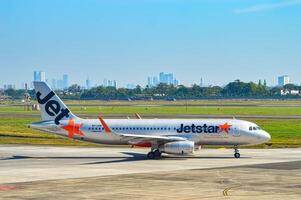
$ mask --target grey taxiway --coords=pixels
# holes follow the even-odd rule
[[[161,159],[155,160],[147,160],[145,155],[149,149],[135,148],[108,148],[65,147],[11,145],[0,145],[0,199],[118,199],[123,198],[138,199],[222,199],[226,197],[232,199],[264,199],[301,199],[301,149],[241,149],[242,158],[238,159],[233,158],[233,149],[204,149],[197,151],[195,155],[182,157],[174,156],[165,156]]]

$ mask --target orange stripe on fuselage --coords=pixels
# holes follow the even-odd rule
[[[101,117],[98,117],[98,118],[100,121],[102,126],[103,126],[106,133],[111,133],[111,129],[109,127]]]

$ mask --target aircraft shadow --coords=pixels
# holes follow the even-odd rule
[[[101,164],[116,163],[129,162],[145,160],[148,160],[145,154],[129,152],[121,152],[121,153],[126,155],[130,155],[132,157],[123,157],[123,160],[122,157],[116,157],[114,158],[118,160],[115,160],[101,161],[87,163],[81,164],[84,165],[88,165]]]
[[[80,164],[83,165],[106,164],[111,163],[134,162],[137,161],[148,160],[145,154],[140,153],[128,152],[121,152],[122,154],[127,155],[126,157],[114,156],[109,157],[105,156],[81,156],[77,157],[69,156],[62,156],[58,157],[54,156],[54,157],[47,156],[43,157],[35,156],[26,156],[18,155],[10,157],[0,159],[0,161],[8,160],[12,160],[33,159],[46,159],[44,160],[51,159],[77,159],[81,160],[88,159],[104,159],[104,161],[91,162]],[[164,155],[160,158],[154,159],[157,160],[185,160],[206,159],[236,159],[231,156],[227,157],[215,156],[209,157],[211,156],[176,156],[168,155],[166,156]],[[242,157],[239,159],[246,159],[251,157]],[[112,160],[107,160],[110,159]]]
[[[0,159],[0,161],[3,160],[11,160],[28,159],[122,159],[126,157],[116,156],[112,157],[106,156],[79,156],[81,157],[75,156],[41,156],[27,156],[18,155],[10,157]],[[142,155],[146,158],[145,154],[141,154],[142,157]],[[132,153],[136,155],[133,156],[138,156],[135,153]],[[133,155],[131,154],[129,153],[129,155]]]
[[[131,155],[133,157],[127,157],[123,159],[120,159],[122,157],[118,157],[119,158],[118,160],[101,161],[86,163],[82,164],[84,165],[105,164],[110,163],[114,163],[129,162],[145,160],[149,160],[146,156],[145,154],[136,153],[128,152],[120,152],[127,155]],[[206,159],[237,159],[233,157],[232,156],[227,157],[215,156],[211,157],[207,156],[173,156],[169,155],[167,156],[163,155],[161,158],[153,159],[156,160],[179,160]],[[242,157],[239,159],[246,159],[251,157]],[[117,156],[116,158],[117,160]]]

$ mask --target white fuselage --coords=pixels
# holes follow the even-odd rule
[[[193,142],[196,145],[252,145],[267,142],[271,138],[269,134],[261,129],[255,124],[247,121],[232,119],[106,119],[107,124],[115,133],[133,134],[157,136],[181,137]],[[135,138],[128,138],[116,137],[116,135],[107,134],[104,129],[104,128],[98,119],[83,119],[77,118],[73,121],[80,126],[80,130],[84,135],[74,135],[73,138],[96,143],[107,144],[139,144],[139,140],[136,141]],[[52,121],[46,121],[34,123],[30,125],[33,128],[49,132],[68,137],[68,132],[63,127],[68,126],[69,120],[62,120],[58,126]],[[219,127],[225,124],[230,125],[229,129],[226,130]]]

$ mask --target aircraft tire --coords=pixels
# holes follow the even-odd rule
[[[150,159],[154,159],[155,157],[155,153],[154,152],[150,152],[147,154],[147,158]]]
[[[155,157],[161,157],[161,153],[158,149],[154,151],[154,153]]]
[[[236,158],[240,158],[240,153],[235,153],[234,156]]]

